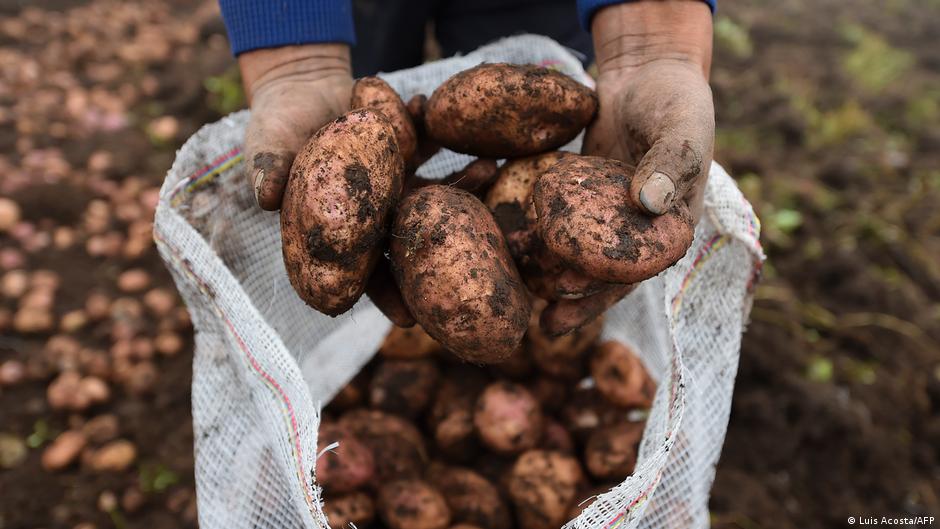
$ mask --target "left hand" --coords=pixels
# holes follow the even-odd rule
[[[618,159],[638,168],[630,184],[630,194],[634,206],[652,215],[660,215],[670,210],[676,200],[686,201],[696,222],[702,214],[704,191],[713,152],[715,127],[714,109],[707,77],[711,59],[712,21],[708,6],[699,0],[629,2],[605,7],[595,14],[592,25],[598,67],[597,92],[599,99],[598,117],[587,129],[582,154]],[[630,289],[612,285],[603,292],[581,299],[555,301],[543,314],[542,327],[554,334],[562,334],[586,322],[572,315],[594,316],[601,313],[621,299]]]

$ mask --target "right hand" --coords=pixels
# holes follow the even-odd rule
[[[349,110],[353,81],[351,71],[349,48],[344,44],[310,44],[306,45],[255,50],[241,54],[238,60],[247,97],[252,111],[245,138],[246,177],[260,207],[266,210],[279,210],[294,157],[312,135],[328,122]]]

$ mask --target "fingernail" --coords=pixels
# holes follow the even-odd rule
[[[254,190],[256,201],[260,202],[260,197],[261,187],[263,183],[265,175],[264,169],[259,169],[256,174],[254,178]]]
[[[658,215],[666,213],[672,204],[672,200],[676,190],[675,185],[669,177],[660,172],[654,172],[641,189],[639,197],[642,204],[649,212]]]

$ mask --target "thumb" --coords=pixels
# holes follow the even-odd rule
[[[245,146],[246,162],[246,176],[260,207],[265,210],[274,211],[280,208],[293,160],[302,143],[301,139],[285,134],[276,133],[270,128],[265,126],[265,116],[253,116],[246,132]]]
[[[697,138],[695,134],[678,131],[661,136],[641,159],[630,185],[630,193],[634,203],[651,215],[661,215],[670,210],[676,200],[685,196],[695,183],[706,174],[708,160],[711,155],[710,138]]]

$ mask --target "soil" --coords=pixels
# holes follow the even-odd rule
[[[714,528],[845,528],[848,516],[940,515],[940,211],[940,46],[940,6],[936,1],[902,0],[883,2],[721,0],[716,18],[716,45],[712,79],[718,122],[716,157],[736,179],[763,219],[763,245],[769,257],[744,340],[730,424],[710,503]],[[61,280],[51,311],[57,322],[95,292],[139,302],[150,288],[174,288],[152,244],[125,254],[135,230],[147,227],[147,196],[159,186],[176,150],[195,130],[244,104],[215,2],[86,0],[0,1],[0,196],[14,198],[33,234],[0,233],[0,269],[53,270]],[[113,346],[124,325],[107,318],[70,331],[19,332],[10,325],[18,301],[0,295],[0,363],[21,362],[28,372],[22,383],[0,386],[0,434],[29,444],[25,459],[0,470],[0,528],[162,528],[195,526],[190,384],[192,353],[191,328],[174,316],[136,318],[131,328],[134,337],[150,340],[167,327],[184,338],[182,352],[133,359],[132,366],[151,363],[158,376],[143,392],[121,377]],[[78,460],[58,472],[42,470],[40,460],[55,435],[106,412],[118,416],[119,436],[136,446],[136,461],[124,471],[97,471]],[[50,338],[65,334],[106,358],[111,399],[82,411],[55,410],[47,403],[46,390],[66,361],[50,350]],[[122,271],[140,268],[151,278],[147,289],[126,294],[117,287]],[[118,252],[90,255],[89,246],[101,234],[118,236]],[[101,233],[91,228],[88,213],[103,200],[111,213]],[[73,228],[76,242],[59,246],[52,234],[60,228]],[[119,501],[135,491],[144,498],[141,507]],[[117,507],[108,507],[108,492],[119,498]]]

